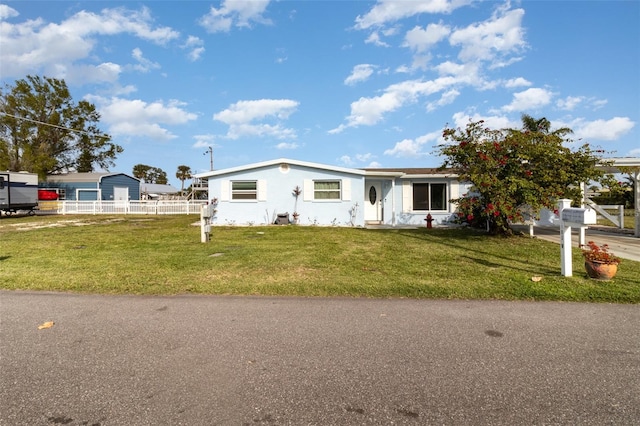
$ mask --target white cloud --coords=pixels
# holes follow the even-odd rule
[[[505,82],[504,85],[507,89],[508,88],[527,87],[532,85],[532,83],[525,79],[521,77],[517,77],[519,78],[510,79]]]
[[[60,23],[45,23],[42,19],[28,20],[14,25],[4,21],[0,27],[0,35],[3,45],[0,51],[0,59],[3,77],[12,76],[20,76],[35,72],[42,73],[55,78],[64,78],[69,83],[76,83],[76,79],[83,82],[95,82],[112,81],[114,74],[109,72],[109,78],[104,75],[105,66],[113,70],[114,66],[107,63],[78,66],[75,62],[92,57],[97,41],[96,36],[127,34],[162,45],[178,37],[179,33],[168,27],[156,27],[148,9],[144,7],[137,11],[123,8],[103,9],[99,14],[83,11],[77,13]],[[11,11],[3,8],[5,14],[11,15]]]
[[[382,120],[385,114],[392,112],[405,105],[411,103],[416,102],[419,97],[429,95],[443,90],[456,83],[456,79],[449,77],[442,77],[435,80],[426,81],[418,80],[409,80],[389,86],[382,95],[374,97],[368,98],[363,97],[351,104],[351,114],[346,118],[347,123],[329,131],[331,134],[339,133],[348,127],[356,127],[362,125],[372,125]]]
[[[204,44],[203,40],[195,36],[189,36],[185,42],[181,47],[182,48],[189,51],[188,52],[187,56],[190,61],[194,62],[198,60],[202,55],[205,51]]]
[[[517,128],[521,128],[522,125],[520,121],[511,121],[507,116],[493,115],[483,115],[476,113],[458,112],[452,115],[455,128],[464,129],[470,121],[475,122],[482,120],[484,120],[485,127],[492,129]]]
[[[553,93],[545,89],[539,88],[531,88],[513,95],[513,101],[509,104],[503,107],[502,110],[509,112],[525,112],[525,111],[538,109],[547,105],[550,103],[553,96]]]
[[[347,166],[353,166],[355,165],[355,161],[351,159],[352,158],[348,155],[344,155],[339,158],[340,163]]]
[[[511,62],[502,59],[507,55],[521,51],[527,46],[524,40],[524,31],[521,26],[524,13],[524,9],[504,10],[500,8],[489,20],[479,23],[470,25],[462,29],[454,30],[449,39],[452,46],[462,46],[458,58],[464,62],[477,61],[500,62],[501,67]]]
[[[371,153],[366,153],[364,154],[356,154],[354,158],[348,155],[344,155],[339,158],[339,161],[343,164],[351,167],[355,166],[359,163],[365,163],[371,161],[376,156]]]
[[[460,94],[459,90],[453,89],[443,93],[439,100],[435,102],[431,102],[427,104],[427,111],[431,112],[439,107],[451,104]]]
[[[473,0],[437,0],[415,1],[379,0],[373,8],[363,16],[357,16],[356,21],[355,28],[360,29],[367,29],[371,27],[376,27],[405,18],[420,14],[427,13],[436,14],[450,13],[457,8],[471,3]]]
[[[583,97],[575,97],[569,96],[565,98],[557,100],[556,105],[559,109],[571,111],[571,110],[576,109],[574,108],[585,100],[585,98]]]
[[[279,123],[274,124],[258,123],[254,123],[255,121],[272,120],[280,121],[285,120],[293,113],[295,112],[299,104],[297,101],[285,99],[260,99],[262,100],[240,101],[231,105],[226,109],[213,115],[213,119],[227,124],[229,127],[226,137],[233,139],[246,136],[256,136],[260,137],[271,136],[281,139],[291,139],[296,138],[296,132],[292,129],[285,128]]]
[[[634,157],[640,157],[640,148],[636,148],[631,150],[627,153],[627,156]]]
[[[375,69],[375,66],[370,64],[359,64],[354,67],[350,75],[345,79],[344,84],[352,86],[360,82],[366,81],[373,73]]]
[[[406,157],[419,158],[429,154],[423,151],[424,147],[430,142],[437,141],[441,136],[441,131],[437,131],[426,134],[415,139],[405,139],[395,144],[394,148],[385,150],[384,155],[399,157]]]
[[[391,47],[385,42],[384,42],[380,39],[380,35],[376,32],[374,32],[369,35],[365,41],[366,44],[373,44],[380,47]]]
[[[365,153],[367,154],[358,154],[356,155],[356,159],[361,162],[366,162],[376,157],[374,155],[370,153]]]
[[[161,68],[159,64],[151,61],[143,56],[141,49],[135,48],[132,52],[132,56],[139,64],[134,65],[134,69],[141,72],[146,73],[152,69],[156,69]]]
[[[201,26],[211,33],[222,32],[229,32],[233,26],[240,27],[251,27],[252,23],[257,23],[267,25],[271,24],[271,21],[263,16],[271,0],[224,0],[219,8],[211,7],[209,13],[201,18],[199,22]]]
[[[298,148],[299,146],[298,144],[294,143],[289,143],[283,142],[276,145],[276,149],[283,150],[293,150]]]
[[[3,20],[19,16],[19,13],[14,9],[8,6],[9,5],[0,4],[0,19]]]
[[[201,135],[194,135],[193,137],[196,141],[192,146],[192,147],[197,149],[204,148],[208,148],[214,145],[213,141],[216,139],[215,135],[209,134],[205,134]]]
[[[429,50],[436,44],[447,37],[450,34],[451,30],[447,25],[441,23],[437,24],[430,24],[424,29],[417,26],[405,34],[405,41],[403,46],[408,47],[416,52],[420,53]]]
[[[177,137],[160,125],[179,125],[196,119],[198,115],[184,111],[185,104],[175,100],[164,103],[160,101],[149,103],[139,100],[130,100],[116,97],[106,98],[95,96],[88,96],[84,98],[95,104],[101,115],[101,121],[109,125],[109,132],[114,135],[135,136],[147,137],[158,140],[169,140]]]
[[[627,117],[615,117],[608,120],[600,119],[592,121],[586,121],[582,118],[578,118],[566,124],[559,123],[558,127],[570,127],[574,132],[574,138],[587,141],[594,140],[613,141],[618,139],[626,134],[635,126],[635,122]]]

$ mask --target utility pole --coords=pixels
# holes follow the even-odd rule
[[[208,150],[202,155],[210,154],[210,170],[213,171],[213,149],[210,145],[208,148]]]

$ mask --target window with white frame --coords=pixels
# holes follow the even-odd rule
[[[314,200],[341,200],[341,181],[337,180],[316,180],[313,182],[314,188]]]
[[[447,209],[447,195],[446,197],[447,189],[445,183],[413,183],[413,211],[441,211]]]
[[[257,186],[257,181],[231,181],[231,200],[257,200],[257,195],[258,191]]]

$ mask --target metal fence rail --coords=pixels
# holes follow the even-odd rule
[[[171,200],[145,201],[74,201],[66,200],[57,202],[57,213],[65,215],[68,214],[89,214],[93,215],[104,214],[126,214],[157,215],[200,214],[202,206],[207,204],[206,200],[177,201]]]

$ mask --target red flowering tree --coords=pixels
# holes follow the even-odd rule
[[[599,179],[604,173],[595,167],[599,158],[587,143],[573,150],[565,145],[572,141],[566,137],[573,132],[567,128],[550,131],[550,122],[545,119],[535,120],[529,116],[523,115],[523,129],[508,129],[494,130],[487,128],[482,120],[469,123],[465,129],[444,128],[443,137],[447,143],[440,147],[439,153],[446,158],[442,167],[450,167],[457,170],[461,180],[471,182],[473,186],[471,192],[453,201],[458,203],[458,214],[460,221],[476,226],[487,227],[491,234],[512,234],[510,223],[521,221],[525,212],[536,212],[544,207],[553,209],[560,198],[568,198],[579,201],[581,196],[578,184]]]

